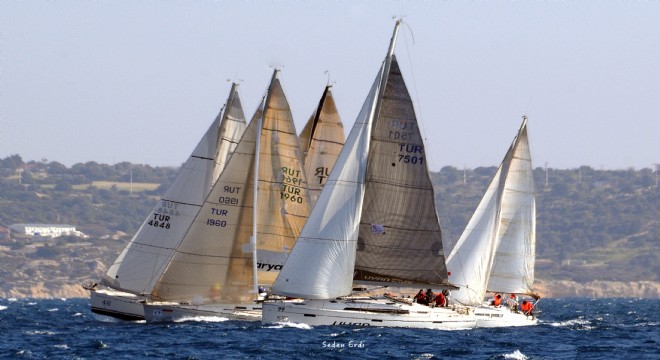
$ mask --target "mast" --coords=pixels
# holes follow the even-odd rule
[[[385,59],[385,63],[383,69],[383,74],[379,86],[379,92],[376,104],[373,115],[374,119],[377,119],[378,115],[379,115],[382,102],[382,97],[384,96],[385,88],[387,82],[392,61],[392,57],[394,53],[398,31],[400,26],[401,20],[397,20],[395,26],[393,33],[388,51]],[[374,127],[374,122],[372,122],[371,126]]]
[[[309,149],[313,140],[313,136],[320,117],[323,106],[331,85],[327,85],[324,91],[320,100],[313,120],[311,129],[310,130],[310,134],[307,146],[307,149]]]
[[[258,202],[258,190],[259,168],[261,134],[262,132],[263,120],[266,116],[268,110],[273,84],[277,77],[279,70],[275,69],[272,76],[263,111],[262,116],[258,118],[257,133],[255,147],[255,158],[253,179],[254,183],[253,192],[253,232],[251,238],[251,248],[253,256],[253,290],[257,297],[258,295],[258,287],[257,244]]]

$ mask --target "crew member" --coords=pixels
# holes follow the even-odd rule
[[[522,312],[527,316],[533,316],[533,311],[534,305],[531,301],[525,300],[524,300],[521,305],[520,307]]]
[[[496,307],[501,305],[502,299],[502,298],[501,294],[496,294],[491,302],[491,305]]]

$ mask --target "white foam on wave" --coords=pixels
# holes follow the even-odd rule
[[[29,331],[25,331],[24,333],[27,335],[55,335],[56,333],[51,331],[43,330],[33,330]]]
[[[278,329],[287,327],[290,328],[295,328],[309,330],[313,327],[307,324],[300,323],[286,322],[277,322],[270,326],[268,326],[265,328]]]
[[[64,349],[69,349],[68,345],[66,344],[57,344],[59,345],[54,345],[55,348]]]
[[[48,309],[47,311],[52,312],[59,311],[59,309],[57,308],[50,308],[52,309]]]
[[[518,350],[516,350],[512,353],[508,354],[504,354],[503,356],[505,359],[509,359],[524,360],[528,359],[527,356],[522,353]]]
[[[419,356],[419,357],[414,358],[416,359],[430,359],[434,357],[434,355],[430,353],[424,353],[420,355]]]
[[[16,302],[17,300],[17,298],[8,298],[7,301],[12,302]]]
[[[78,312],[72,315],[74,317],[82,316],[82,313]]]
[[[575,318],[577,319],[573,319],[561,322],[557,322],[549,323],[549,325],[557,327],[566,327],[579,326],[583,326],[583,329],[588,330],[593,329],[593,326],[589,325],[592,323],[590,321],[583,318]]]
[[[228,321],[229,319],[225,317],[213,316],[193,316],[189,317],[184,317],[179,319],[175,319],[173,322],[177,323],[186,322],[221,322]]]
[[[0,305],[0,311],[4,310],[8,308],[7,306]]]

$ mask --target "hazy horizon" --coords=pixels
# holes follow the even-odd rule
[[[225,102],[232,79],[242,82],[239,90],[247,119],[251,117],[265,91],[274,66],[282,68],[280,77],[299,132],[313,111],[329,78],[338,108],[348,134],[386,52],[396,15],[405,18],[395,50],[424,134],[430,169],[498,166],[520,125],[522,116],[527,114],[533,166],[566,169],[588,166],[597,169],[643,169],[660,162],[660,110],[657,106],[660,84],[660,2],[488,2],[338,1],[316,2],[274,1],[231,2],[227,1],[160,2],[118,1],[0,1],[0,159],[16,153],[26,161],[46,159],[70,166],[91,161],[108,164],[127,162],[157,166],[181,166]]]

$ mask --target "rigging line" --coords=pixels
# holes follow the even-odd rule
[[[421,106],[421,102],[419,100],[419,93],[417,85],[416,77],[414,72],[413,67],[410,48],[408,44],[407,37],[403,35],[403,42],[405,47],[409,65],[412,82],[413,89],[415,94],[414,98],[417,99],[412,103],[417,105],[417,110],[418,125],[420,129],[422,137],[425,142],[427,141],[427,133],[425,129],[425,123]],[[401,23],[405,25],[408,30],[412,40],[412,45],[414,45],[414,35],[410,26],[405,22],[401,21]],[[429,160],[429,164],[435,164],[431,150],[430,152],[426,152],[426,156]]]

